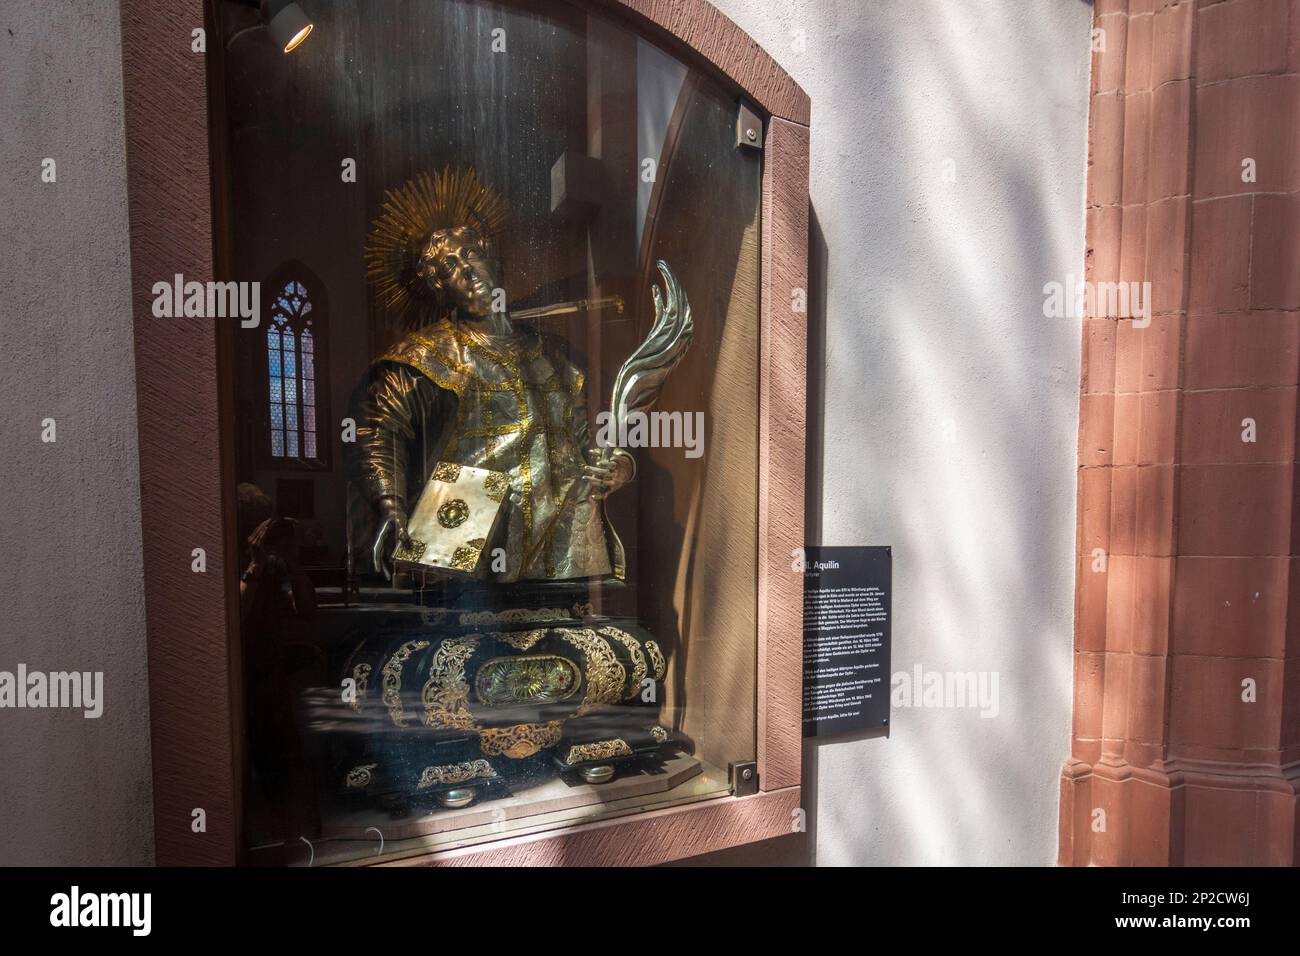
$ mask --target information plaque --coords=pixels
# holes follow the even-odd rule
[[[883,546],[863,547],[810,547],[805,549],[804,596],[803,736],[808,737],[837,735],[887,725],[889,717],[891,548]]]

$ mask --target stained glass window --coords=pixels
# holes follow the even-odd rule
[[[315,339],[313,331],[312,306],[304,286],[296,280],[290,280],[281,289],[272,307],[267,340],[271,453],[273,457],[315,459],[317,455],[315,372]]]

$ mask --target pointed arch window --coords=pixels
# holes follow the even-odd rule
[[[295,278],[289,278],[280,288],[273,299],[266,337],[266,353],[269,412],[269,451],[272,459],[318,461],[322,456],[318,451],[318,404],[317,400],[318,340],[323,330],[317,326],[311,299],[304,284]]]

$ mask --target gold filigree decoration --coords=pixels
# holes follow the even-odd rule
[[[377,765],[372,763],[367,765],[360,765],[348,771],[345,778],[345,787],[349,789],[366,789],[373,781],[373,772]]]
[[[501,755],[515,759],[523,759],[558,743],[562,735],[562,722],[557,720],[544,723],[528,723],[496,728],[487,728],[480,730],[480,746],[483,753],[488,756]]]
[[[524,632],[509,633],[500,635],[502,641],[509,644],[517,650],[526,651],[530,649],[547,634],[546,629],[535,629]]]
[[[558,655],[536,655],[524,657],[504,657],[491,659],[478,667],[475,677],[475,687],[478,700],[490,706],[553,703],[565,700],[573,695],[580,686],[580,674],[575,663]]]
[[[472,729],[477,726],[468,708],[469,688],[465,674],[465,664],[475,650],[478,634],[462,638],[449,638],[442,641],[430,661],[429,675],[421,693],[425,725],[434,728]]]
[[[556,631],[565,640],[582,651],[586,659],[585,674],[587,685],[587,693],[579,713],[584,713],[591,705],[615,702],[621,697],[626,678],[626,670],[618,660],[607,640],[589,628],[578,629],[563,628]]]
[[[397,188],[386,191],[381,215],[373,221],[364,249],[367,277],[381,306],[390,311],[401,324],[413,329],[429,319],[430,293],[420,273],[420,257],[431,234],[440,229],[455,227],[471,227],[489,242],[504,224],[507,213],[506,203],[499,193],[481,182],[477,170],[471,166],[454,169],[447,165],[440,171],[426,172]]]
[[[497,777],[496,773],[489,762],[483,758],[454,764],[431,766],[424,769],[417,783],[416,790],[423,790],[435,786],[462,783],[473,779]]]
[[[393,555],[395,560],[404,561],[420,561],[427,548],[427,544],[419,539],[411,538],[408,543],[401,543],[395,550]]]
[[[501,473],[494,473],[488,475],[484,480],[484,491],[493,502],[500,502],[504,498],[509,488],[509,482],[507,476]]]
[[[666,660],[656,641],[652,640],[648,640],[645,644],[645,649],[650,658],[653,667],[653,671],[651,675],[656,680],[663,680],[666,674]]]
[[[461,472],[462,466],[456,463],[441,461],[436,465],[432,474],[433,479],[448,483],[457,483]]]
[[[651,735],[655,741],[662,744],[666,742],[669,738],[668,732],[662,726],[656,725],[650,729]]]
[[[455,549],[449,567],[467,573],[473,573],[477,567],[482,553],[481,546],[462,546]]]
[[[354,712],[360,714],[368,684],[368,680],[373,667],[368,663],[360,663],[353,668],[352,677],[354,684],[354,693],[350,706]]]
[[[469,515],[469,507],[463,499],[455,498],[442,504],[439,508],[437,514],[437,519],[442,528],[453,529],[463,524]]]
[[[404,643],[383,666],[383,688],[382,699],[394,724],[401,727],[406,718],[401,698],[401,676],[404,665],[414,652],[425,649],[430,645],[428,641],[417,640]]]
[[[569,616],[563,609],[549,608],[540,609],[513,609],[497,612],[489,611],[467,612],[460,615],[459,621],[462,626],[475,626],[545,622],[567,619]]]
[[[629,744],[620,738],[572,746],[568,752],[565,762],[572,765],[584,762],[604,760],[620,757],[631,756],[633,752]]]
[[[605,626],[598,629],[601,634],[619,641],[627,651],[632,662],[633,668],[631,683],[623,699],[632,699],[640,693],[642,682],[646,678],[647,668],[645,656],[639,643],[632,635],[621,629],[611,626]]]

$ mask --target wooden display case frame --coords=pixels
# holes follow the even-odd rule
[[[215,43],[204,0],[122,0],[122,36],[152,753],[155,855],[158,865],[234,865],[241,862],[242,729],[239,716],[237,567],[224,558],[236,524],[221,489],[232,451],[220,428],[229,399],[219,389],[221,353],[217,332],[208,321],[154,318],[152,286],[179,273],[202,282],[214,278],[215,231],[225,212],[211,182],[215,148],[209,132],[209,57],[192,51],[192,31],[204,26]],[[805,92],[749,37],[705,0],[584,0],[754,103],[765,118],[761,226],[757,642],[757,791],[586,824],[388,861],[395,864],[651,865],[790,833],[796,828],[801,791],[802,575],[792,569],[792,554],[803,547],[807,311],[808,187],[810,101]],[[206,574],[191,569],[195,548],[206,551]],[[201,808],[206,826],[197,833],[193,821]]]

